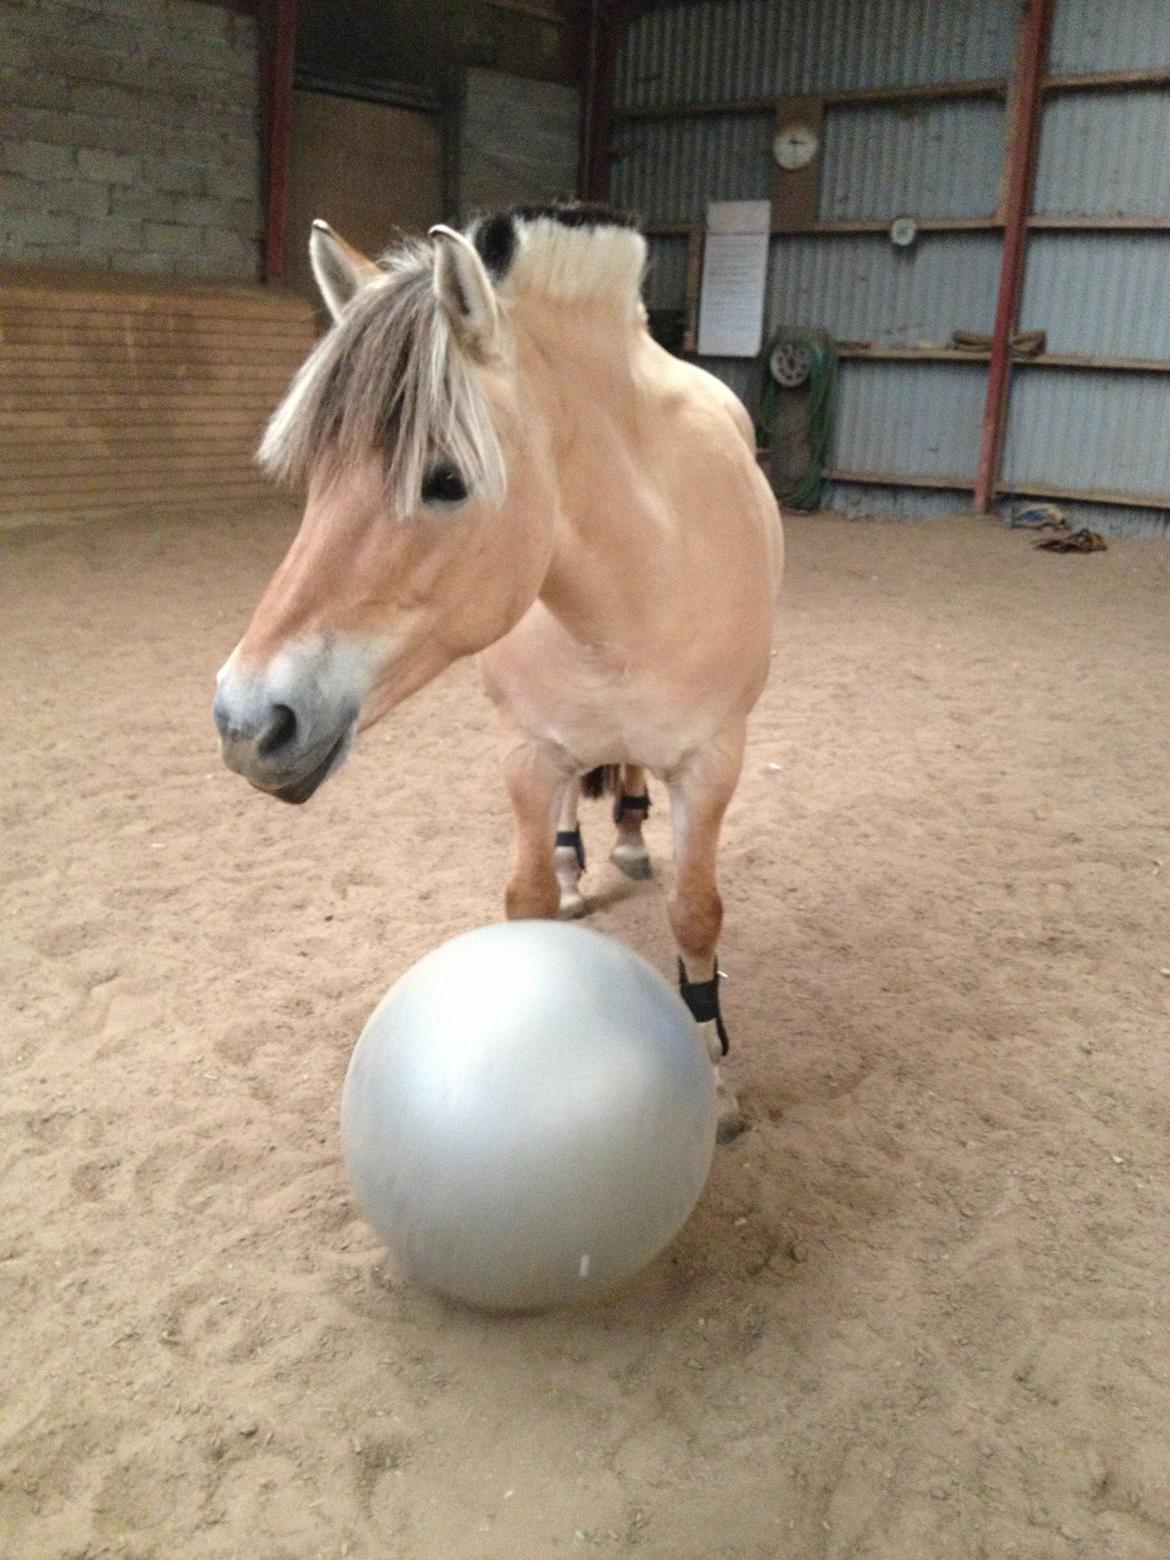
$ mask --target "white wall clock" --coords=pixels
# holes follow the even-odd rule
[[[819,138],[811,126],[794,120],[781,125],[774,137],[773,144],[773,154],[776,162],[782,170],[792,172],[806,168],[811,164],[819,149]]]

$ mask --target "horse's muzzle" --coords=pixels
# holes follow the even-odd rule
[[[357,710],[347,706],[339,711],[321,707],[320,702],[310,697],[298,703],[286,693],[282,701],[273,700],[256,684],[222,678],[213,704],[213,717],[220,735],[222,756],[228,767],[248,780],[254,787],[289,803],[305,803],[344,759],[356,730]]]

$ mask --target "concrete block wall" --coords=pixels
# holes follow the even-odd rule
[[[257,29],[253,18],[202,0],[3,0],[0,4],[0,260],[253,281],[261,274],[261,125]]]

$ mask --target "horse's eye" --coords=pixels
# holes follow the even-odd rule
[[[443,464],[433,468],[425,474],[422,485],[421,497],[424,504],[455,504],[467,498],[468,494],[467,488],[460,473],[451,465]]]

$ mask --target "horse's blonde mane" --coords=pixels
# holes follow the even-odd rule
[[[271,418],[257,454],[261,465],[274,477],[298,483],[313,473],[331,474],[376,452],[382,455],[388,501],[394,514],[407,515],[418,509],[424,474],[438,459],[454,464],[473,496],[489,503],[501,503],[505,487],[504,462],[489,410],[471,363],[459,345],[433,285],[433,252],[427,243],[410,241],[386,255],[379,263],[385,275],[360,289],[300,369],[284,401]]]
[[[620,225],[568,226],[554,217],[516,220],[516,250],[500,288],[506,292],[543,294],[554,300],[570,303],[588,299],[608,299],[625,312],[634,313],[638,308],[647,255],[646,242],[640,231]]]

